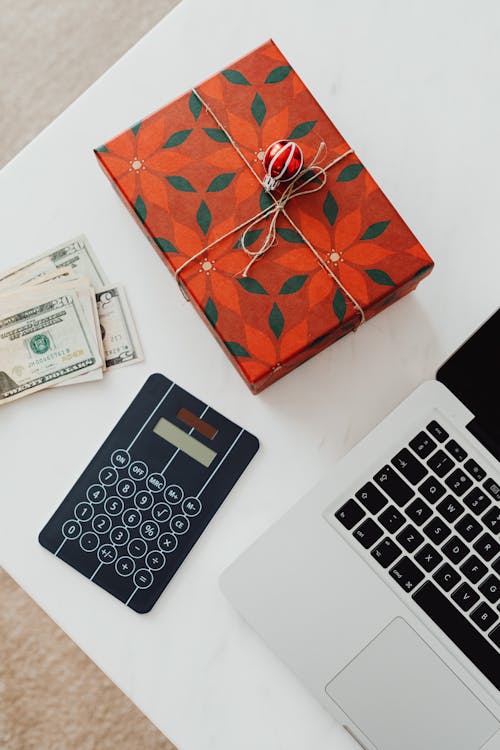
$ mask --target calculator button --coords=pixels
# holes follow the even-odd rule
[[[117,449],[112,453],[111,457],[111,461],[113,465],[117,468],[125,468],[129,465],[130,461],[130,455],[128,451],[124,449]]]
[[[111,529],[110,536],[111,542],[117,546],[121,546],[127,543],[130,537],[130,534],[127,528],[122,526],[116,526]]]
[[[134,495],[136,491],[136,487],[134,482],[129,479],[123,479],[118,482],[116,488],[118,494],[123,498],[127,499]]]
[[[175,515],[170,522],[170,527],[173,532],[180,535],[186,533],[189,528],[189,519],[182,515]]]
[[[112,524],[111,520],[108,515],[103,514],[99,514],[95,516],[92,522],[92,527],[96,532],[101,534],[108,532]]]
[[[97,535],[93,532],[85,532],[80,538],[80,545],[83,550],[87,552],[92,552],[96,550],[99,546],[99,539]]]
[[[162,474],[158,473],[153,473],[147,478],[146,482],[147,488],[153,492],[158,492],[162,491],[165,487],[166,481]]]
[[[115,468],[107,466],[102,469],[99,473],[99,481],[105,486],[110,486],[116,483],[118,477],[118,473]]]
[[[93,507],[90,503],[84,502],[80,502],[75,508],[74,513],[77,519],[81,521],[87,521],[91,519],[94,513]]]
[[[82,531],[79,521],[69,520],[63,524],[62,528],[62,532],[65,538],[70,540],[75,539],[79,537]]]
[[[174,534],[167,532],[162,534],[159,538],[157,543],[159,548],[163,551],[168,553],[173,551],[177,548],[178,541]]]
[[[176,485],[169,485],[166,489],[164,495],[166,501],[173,505],[177,504],[183,500],[184,494],[182,488]]]
[[[118,574],[124,577],[131,575],[135,569],[135,564],[131,557],[126,556],[122,556],[116,561],[115,565],[115,569]]]
[[[122,516],[123,523],[128,527],[133,528],[138,526],[142,520],[142,515],[138,510],[134,509],[129,509],[124,512]]]
[[[147,491],[141,491],[136,494],[134,501],[137,508],[141,510],[146,510],[150,508],[153,504],[153,497],[151,493]]]
[[[152,515],[155,520],[161,523],[168,521],[172,514],[171,506],[166,503],[160,502],[155,505],[152,510]]]
[[[114,546],[110,544],[104,544],[98,549],[97,556],[100,562],[104,564],[110,564],[116,561],[117,556],[117,552]]]
[[[147,552],[148,548],[146,543],[143,539],[137,538],[133,538],[129,543],[127,547],[127,551],[132,557],[137,558],[143,557]]]
[[[96,484],[92,484],[87,490],[87,498],[91,503],[96,504],[100,503],[105,499],[106,495],[106,491],[103,486]]]
[[[182,510],[185,515],[189,517],[193,517],[199,514],[201,510],[202,506],[201,502],[198,498],[192,497],[188,497],[183,501],[182,506]]]
[[[122,499],[118,497],[114,496],[107,499],[104,505],[104,510],[111,516],[115,516],[120,514],[124,509],[124,504]]]
[[[142,568],[137,571],[134,576],[134,583],[138,588],[143,589],[148,588],[153,582],[153,576],[150,570]]]
[[[147,476],[148,472],[148,467],[144,462],[140,461],[134,461],[130,466],[128,470],[129,476],[133,479],[139,481],[143,479]]]
[[[161,569],[165,564],[166,560],[164,554],[158,550],[147,553],[145,561],[146,565],[152,570],[156,571]]]
[[[140,533],[143,539],[150,540],[156,539],[159,534],[160,530],[158,524],[154,521],[146,521],[141,524]]]

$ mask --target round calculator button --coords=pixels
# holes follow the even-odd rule
[[[117,482],[118,478],[118,473],[115,468],[110,466],[105,466],[99,473],[99,480],[101,484],[107,487],[111,486]]]
[[[97,556],[100,562],[104,564],[110,564],[116,561],[117,556],[117,552],[114,546],[110,544],[103,544],[98,548]]]
[[[117,492],[121,497],[126,499],[132,497],[136,491],[136,487],[134,482],[130,479],[121,479],[118,483],[116,487]]]
[[[137,508],[141,510],[146,510],[150,508],[153,504],[153,498],[152,494],[148,491],[140,491],[135,495],[134,502]]]
[[[99,546],[99,539],[97,535],[93,532],[85,532],[80,538],[80,545],[82,549],[86,552],[92,552],[96,550]]]
[[[115,565],[115,569],[118,574],[125,577],[132,575],[135,569],[135,564],[132,558],[126,556],[122,556],[116,561]]]
[[[167,532],[160,535],[157,543],[159,548],[164,552],[169,553],[174,551],[177,547],[178,541],[174,534]]]
[[[129,466],[128,470],[129,476],[133,479],[139,481],[143,479],[147,476],[148,472],[148,468],[146,464],[142,461],[135,461]]]
[[[197,498],[193,497],[189,497],[183,500],[182,506],[182,510],[185,515],[189,517],[193,517],[199,514],[201,510],[202,506],[201,501]]]
[[[134,583],[139,589],[143,589],[147,588],[152,585],[153,581],[153,576],[150,570],[142,568],[136,571],[134,578]]]
[[[130,461],[130,455],[128,451],[124,449],[117,449],[112,453],[111,458],[111,463],[117,468],[125,468],[129,465]]]
[[[103,486],[97,484],[93,484],[88,488],[87,493],[87,498],[91,503],[96,504],[100,503],[105,499],[106,495],[106,491]]]
[[[102,534],[108,532],[111,527],[112,523],[110,517],[104,514],[99,514],[94,517],[92,523],[92,527],[95,532]]]
[[[65,538],[70,540],[75,539],[79,537],[82,531],[81,526],[79,522],[74,520],[68,520],[63,524],[62,528],[62,532]]]
[[[166,501],[172,505],[178,504],[183,500],[184,494],[182,488],[177,485],[169,485],[166,489],[164,495]]]
[[[123,526],[116,526],[111,529],[110,535],[110,539],[112,543],[118,546],[124,545],[128,542],[130,538],[130,534],[127,528]]]
[[[146,521],[142,523],[140,529],[140,533],[143,539],[150,540],[156,539],[159,533],[159,528],[158,524],[154,521]]]
[[[137,527],[141,523],[142,519],[142,515],[138,510],[134,509],[129,509],[124,512],[122,516],[123,523],[128,527],[133,528]]]
[[[158,550],[155,550],[148,553],[145,560],[146,565],[152,570],[156,571],[161,569],[165,565],[166,559],[162,552]]]
[[[88,521],[93,517],[94,511],[93,507],[90,503],[86,502],[79,502],[75,508],[74,513],[77,519],[81,521]]]
[[[152,511],[152,515],[155,520],[160,523],[165,522],[169,520],[172,514],[171,506],[163,502],[159,502],[153,507]]]
[[[148,548],[146,543],[143,539],[137,538],[133,538],[129,543],[127,547],[127,551],[132,557],[137,558],[143,557],[147,552]]]
[[[188,531],[190,524],[188,518],[182,515],[175,515],[170,522],[170,527],[173,532],[178,535],[184,534]]]
[[[146,481],[146,486],[147,484],[148,489],[155,493],[162,491],[165,487],[166,481],[162,474],[158,473],[150,474]]]
[[[116,496],[112,496],[107,499],[104,504],[104,509],[108,515],[112,516],[116,516],[123,512],[124,508],[124,504],[122,499]]]

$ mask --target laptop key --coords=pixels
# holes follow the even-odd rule
[[[479,487],[474,487],[466,496],[463,501],[465,505],[477,515],[479,515],[491,504],[491,500],[486,495]]]
[[[456,469],[445,479],[445,483],[457,496],[461,497],[472,485],[472,480],[460,469]]]
[[[437,506],[438,512],[450,523],[452,523],[464,513],[464,509],[458,501],[451,496],[446,496]]]
[[[391,577],[406,591],[410,592],[424,579],[424,573],[407,557],[403,557],[390,571]]]
[[[393,506],[389,506],[378,516],[378,520],[388,532],[396,532],[405,523],[405,519],[398,509]]]
[[[383,535],[383,531],[377,523],[372,518],[368,518],[359,525],[353,533],[354,537],[358,540],[365,549],[369,548]]]
[[[449,435],[436,420],[432,420],[427,426],[428,431],[437,441],[441,443],[445,441],[449,436]]]
[[[498,619],[499,615],[485,603],[483,602],[471,613],[471,619],[484,631],[488,630]]]
[[[500,531],[500,508],[494,506],[483,515],[482,518],[483,523],[488,527],[491,532],[498,534]]]
[[[500,580],[494,575],[489,575],[481,584],[479,587],[479,591],[483,594],[488,601],[493,604],[497,602],[500,597]]]
[[[356,497],[367,509],[371,513],[375,515],[387,504],[388,500],[372,482],[367,482],[359,491],[355,493]]]
[[[471,514],[468,513],[460,519],[455,526],[456,531],[468,542],[472,542],[484,528]]]
[[[496,501],[500,501],[500,487],[495,481],[489,478],[483,483],[483,485],[487,491]]]
[[[402,545],[407,552],[413,552],[421,545],[424,540],[423,535],[411,524],[409,524],[399,532],[396,538],[398,542]]]
[[[439,518],[435,517],[423,528],[424,533],[429,537],[429,539],[439,546],[450,534],[451,532],[450,528],[442,521]]]
[[[437,450],[426,463],[435,474],[441,478],[447,474],[455,467],[455,463],[449,456],[445,454],[443,450]]]
[[[496,646],[500,649],[500,626],[499,624],[489,635],[490,639],[494,642]]]
[[[398,454],[392,458],[391,462],[403,475],[412,485],[416,485],[427,475],[428,471],[426,467],[416,458],[413,455],[407,448],[403,448]]]
[[[436,477],[430,476],[419,485],[419,491],[430,503],[435,503],[445,494],[446,490]]]
[[[442,555],[430,544],[426,543],[415,555],[415,559],[426,572],[431,572],[443,559]]]
[[[385,465],[374,477],[375,481],[383,490],[399,507],[403,507],[415,494],[414,490],[398,475],[390,465]]]
[[[470,582],[475,584],[482,579],[489,569],[476,555],[472,554],[462,565],[460,569],[468,579]]]
[[[491,565],[494,571],[500,575],[500,557],[496,559]]]
[[[359,504],[354,500],[350,498],[335,514],[335,516],[346,529],[351,530],[366,514]]]
[[[477,540],[473,546],[474,548],[482,558],[488,562],[496,556],[500,550],[500,545],[489,533],[485,533]]]
[[[493,684],[496,688],[500,690],[500,654],[477,630],[474,626],[432,582],[425,582],[413,595],[413,599],[429,617]]]
[[[468,454],[454,439],[450,439],[445,447],[450,454],[459,462],[464,461]]]
[[[401,549],[398,546],[390,537],[386,537],[372,550],[371,554],[382,567],[386,568],[394,562],[402,553]]]
[[[480,598],[476,591],[470,587],[467,583],[463,582],[452,594],[452,598],[463,611],[468,611]]]
[[[464,467],[472,477],[478,481],[482,481],[486,476],[486,472],[477,463],[474,459],[470,458],[465,462]]]
[[[420,526],[432,516],[432,509],[420,498],[415,498],[406,509],[406,513],[413,522]]]
[[[411,440],[409,444],[413,451],[422,459],[427,458],[433,451],[436,447],[436,443],[432,439],[426,432],[422,431]]]
[[[452,563],[457,564],[465,558],[470,551],[468,547],[457,536],[453,536],[442,546],[442,551]]]
[[[461,578],[455,569],[447,563],[444,563],[436,572],[433,577],[442,589],[446,591],[450,591],[460,582]]]

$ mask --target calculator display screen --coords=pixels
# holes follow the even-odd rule
[[[161,417],[153,428],[153,432],[206,467],[210,466],[217,453],[194,438],[166,419]]]

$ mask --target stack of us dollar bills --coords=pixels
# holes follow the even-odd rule
[[[76,384],[102,378],[104,371],[141,361],[143,357],[137,334],[123,288],[108,281],[86,237],[82,235],[0,274],[0,405],[45,388]]]

